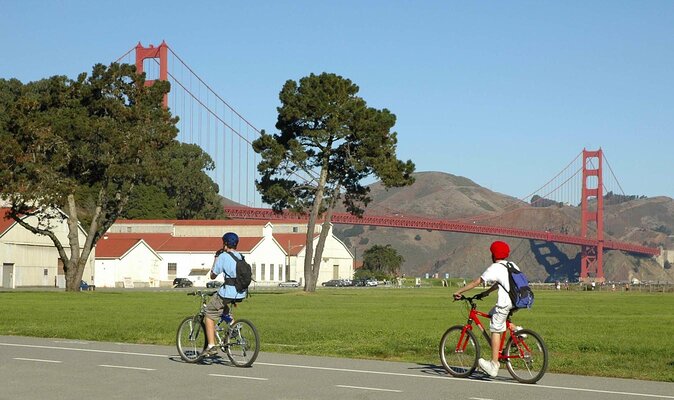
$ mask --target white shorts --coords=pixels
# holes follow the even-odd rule
[[[491,317],[490,326],[490,331],[493,333],[503,333],[506,329],[506,323],[508,315],[510,311],[511,307],[502,307],[494,306],[489,313]]]

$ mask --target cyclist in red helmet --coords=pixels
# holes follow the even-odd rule
[[[496,241],[491,244],[490,248],[492,263],[481,276],[472,281],[460,289],[453,295],[456,300],[460,299],[463,293],[468,291],[484,283],[492,284],[490,288],[479,294],[477,298],[483,298],[493,291],[498,289],[498,295],[496,304],[489,313],[491,317],[490,325],[491,337],[492,356],[491,360],[480,358],[479,363],[480,368],[486,372],[489,376],[493,377],[497,376],[500,367],[499,358],[499,351],[502,333],[506,331],[506,321],[509,313],[513,306],[508,292],[510,288],[508,270],[503,263],[509,255],[510,251],[508,244],[502,241]],[[509,261],[518,271],[520,269],[511,261]]]

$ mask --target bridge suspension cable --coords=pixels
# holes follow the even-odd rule
[[[254,207],[262,203],[260,196],[252,182],[259,179],[257,168],[257,155],[252,148],[252,143],[262,132],[226,101],[209,85],[171,48],[162,42],[168,52],[167,59],[159,60],[155,57],[148,57],[147,63],[136,60],[136,64],[151,79],[157,76],[164,76],[171,82],[170,107],[173,114],[179,116],[179,140],[198,145],[213,158],[217,170],[207,172],[220,188],[220,194],[245,206]],[[579,180],[585,179],[581,174],[587,166],[578,164],[583,151],[550,180],[533,192],[524,197],[513,200],[512,204],[500,208],[499,212],[492,212],[450,220],[434,220],[430,218],[412,217],[407,213],[404,221],[393,217],[366,215],[371,224],[382,226],[392,226],[409,227],[422,226],[426,229],[451,230],[483,234],[501,235],[506,234],[524,238],[553,240],[590,246],[594,239],[547,232],[537,232],[513,226],[500,227],[493,223],[486,225],[488,221],[503,220],[506,215],[524,210],[532,210],[553,205],[568,205],[577,207],[585,194],[581,192],[586,182],[581,185]],[[315,171],[296,171],[288,169],[285,174],[301,183],[316,180]],[[650,252],[655,250],[633,245],[606,241],[605,247],[618,249]],[[613,193],[607,180],[598,179],[605,193]],[[119,58],[118,62],[131,55],[135,48],[137,57],[139,48],[146,49],[139,44]],[[620,192],[625,194],[606,160],[610,173]],[[339,216],[340,223],[356,223],[347,216]],[[400,213],[383,206],[391,214],[400,215]]]

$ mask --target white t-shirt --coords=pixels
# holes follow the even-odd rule
[[[490,286],[496,283],[501,283],[498,287],[498,296],[496,306],[499,307],[513,307],[507,290],[510,290],[508,271],[505,265],[506,261],[504,260],[498,260],[502,262],[497,262],[490,265],[480,277]],[[514,262],[510,262],[515,269],[519,270],[519,268]]]

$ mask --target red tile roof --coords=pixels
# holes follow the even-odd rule
[[[306,233],[288,233],[286,234],[273,234],[273,236],[276,240],[286,252],[286,253],[290,255],[295,256],[305,248],[306,242]]]
[[[121,258],[140,241],[140,239],[128,238],[116,238],[108,236],[107,239],[105,237],[97,242],[96,249],[96,258]]]
[[[8,215],[10,209],[8,208],[0,208],[0,236],[2,235],[15,223],[14,219],[9,218],[8,220],[7,218],[7,213]]]

